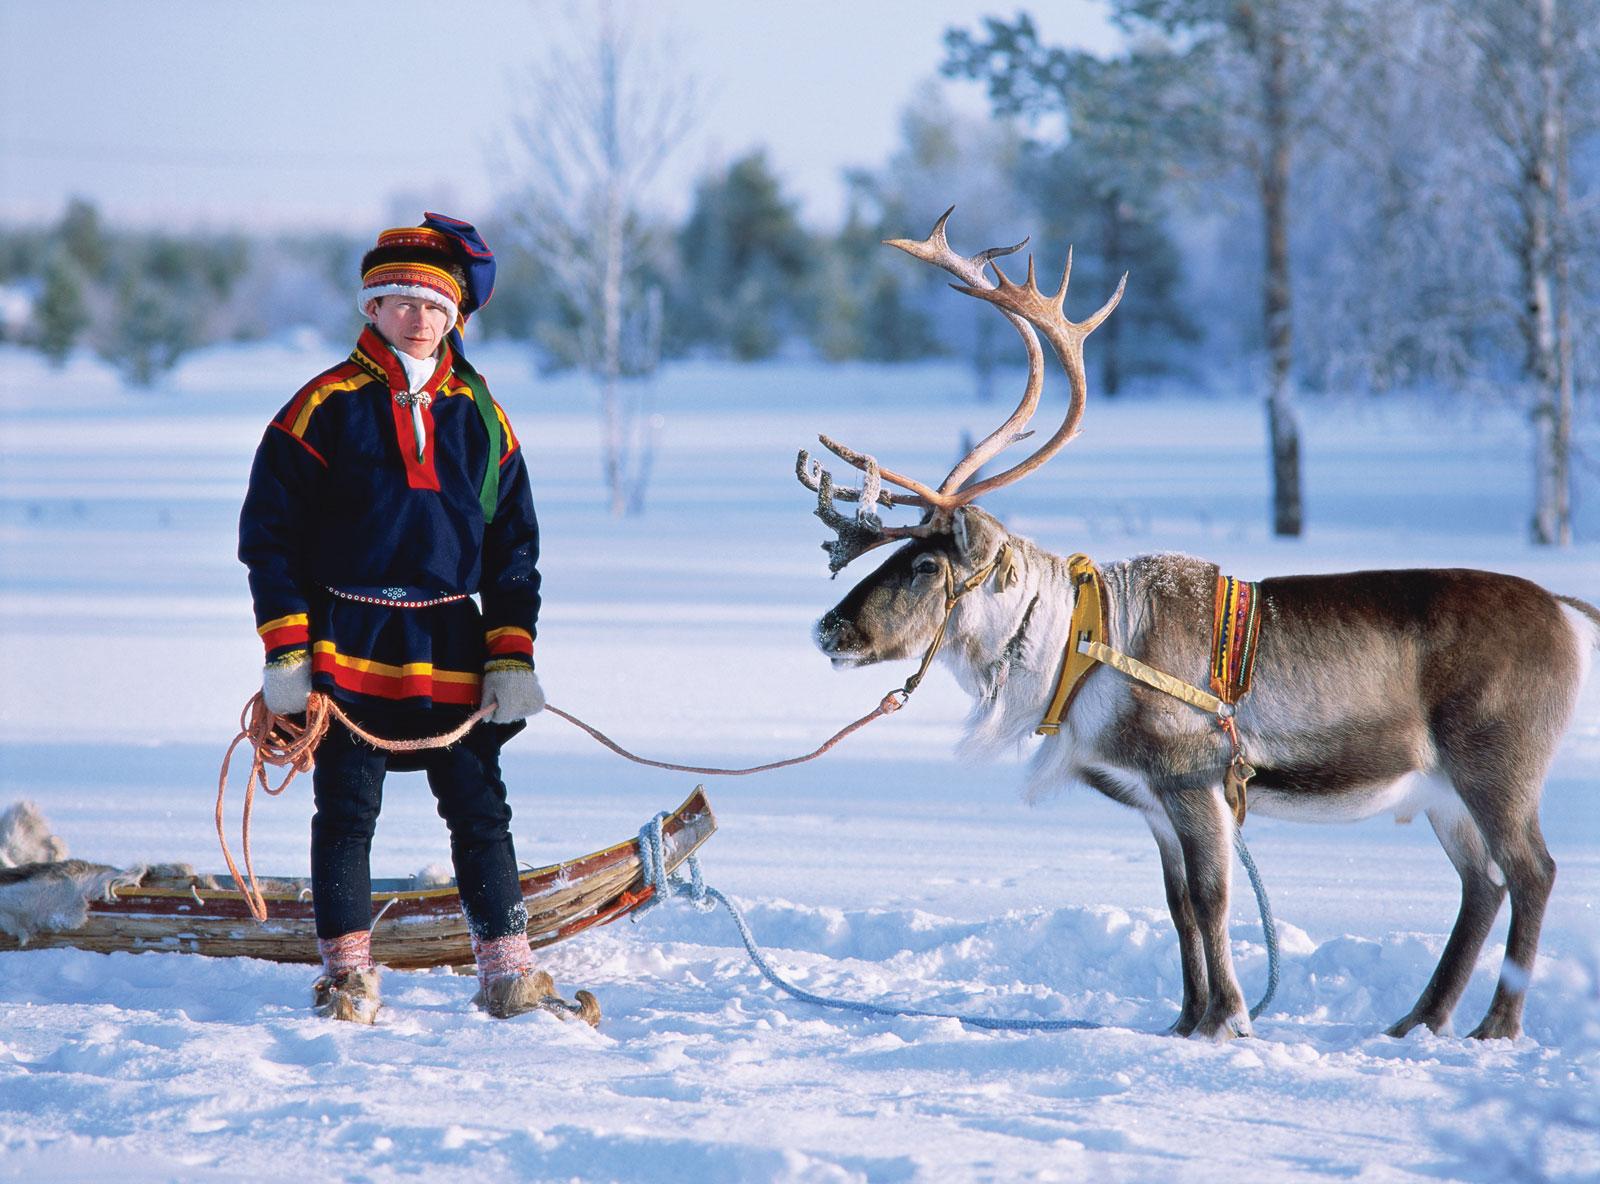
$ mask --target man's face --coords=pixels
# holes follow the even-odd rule
[[[373,311],[374,324],[382,336],[395,348],[415,358],[429,358],[436,353],[442,338],[449,328],[447,311],[439,305],[411,296],[386,296],[376,299]]]

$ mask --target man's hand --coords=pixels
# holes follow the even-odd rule
[[[311,664],[308,653],[301,651],[265,665],[263,675],[263,696],[267,708],[275,714],[285,716],[305,712],[311,687]]]
[[[489,719],[495,723],[508,724],[539,713],[545,706],[545,697],[533,669],[519,664],[489,670],[484,677],[481,703],[486,704],[493,701],[497,706]]]

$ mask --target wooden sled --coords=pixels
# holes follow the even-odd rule
[[[254,958],[293,963],[319,963],[310,891],[306,881],[262,881],[270,919],[258,924],[227,876],[162,881],[114,891],[114,900],[91,900],[85,924],[73,929],[38,931],[24,944],[0,932],[0,951],[71,946],[97,952],[165,951]],[[521,874],[520,882],[529,917],[528,936],[535,947],[549,945],[632,912],[652,897],[655,890],[645,886],[637,842],[631,839],[581,857]],[[416,890],[409,879],[373,881],[373,957],[380,964],[398,969],[472,965],[471,940],[454,882]],[[672,871],[713,834],[717,823],[700,786],[663,823],[665,864]]]

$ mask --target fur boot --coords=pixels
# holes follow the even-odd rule
[[[379,992],[379,975],[376,966],[323,975],[313,984],[313,1009],[317,1015],[338,1020],[372,1025],[381,1007]]]
[[[537,1010],[548,1010],[563,1019],[580,1019],[594,1027],[598,1026],[601,1014],[597,998],[588,991],[576,991],[575,1002],[569,1002],[556,994],[552,978],[546,971],[531,970],[523,973],[492,978],[485,983],[474,998],[474,1003],[495,1018],[508,1018]]]

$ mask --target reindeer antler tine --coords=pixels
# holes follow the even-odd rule
[[[1081,323],[1082,335],[1086,336],[1094,331],[1106,319],[1119,303],[1124,293],[1129,273],[1124,272],[1115,291],[1102,307]]]
[[[923,239],[893,238],[881,240],[883,245],[892,246],[927,262],[948,267],[947,259],[958,258],[950,246],[945,231],[946,224],[955,208],[953,204],[939,218],[928,235]]]
[[[1060,285],[1053,302],[1057,310],[1064,311],[1064,304],[1070,281],[1074,258],[1073,246],[1069,244],[1065,261],[1063,274]]]
[[[796,475],[799,481],[807,488],[815,492],[819,490],[821,465],[806,449],[801,449],[798,454],[796,465]]]
[[[1025,247],[1030,240],[1030,236],[1013,245],[1002,247],[992,247],[978,253],[971,258],[980,265],[991,265],[992,259],[1013,254]]]

